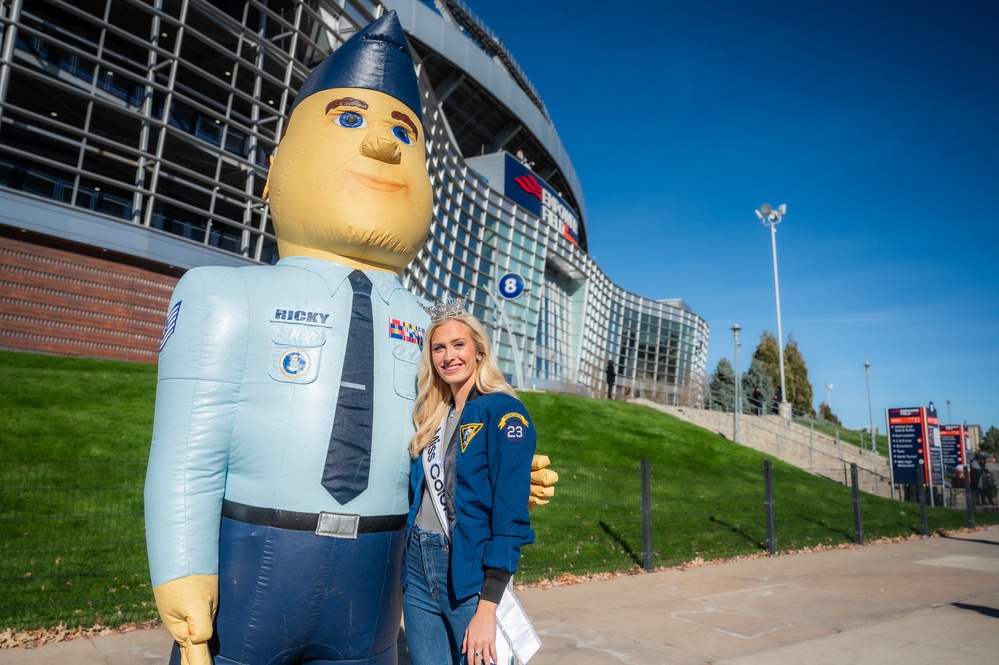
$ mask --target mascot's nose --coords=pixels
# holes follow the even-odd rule
[[[397,139],[392,136],[386,129],[372,129],[365,137],[360,146],[360,153],[364,156],[391,164],[401,164],[401,149]]]

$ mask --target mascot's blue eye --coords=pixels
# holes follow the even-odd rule
[[[340,114],[336,119],[336,123],[343,127],[351,129],[363,128],[367,126],[364,117],[355,112],[346,111]]]
[[[395,137],[399,140],[406,145],[410,145],[413,143],[412,139],[410,135],[403,127],[399,126],[395,126],[392,131]]]

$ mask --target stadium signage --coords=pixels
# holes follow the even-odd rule
[[[498,289],[499,293],[503,298],[512,300],[517,298],[524,293],[525,285],[523,277],[516,273],[507,273],[500,278],[498,282]]]
[[[574,244],[579,245],[579,219],[551,187],[517,159],[507,153],[505,168],[506,179],[505,188],[506,195],[518,204],[540,218],[543,222],[558,230],[560,234]]]
[[[942,449],[943,463],[946,470],[951,471],[965,466],[969,463],[967,458],[968,444],[968,435],[963,425],[940,425],[940,436]]]
[[[903,484],[936,486],[943,485],[944,475],[941,440],[936,410],[931,403],[929,407],[891,408],[886,410],[888,429],[889,453],[891,468],[892,484]]]

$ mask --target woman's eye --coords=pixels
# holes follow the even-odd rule
[[[352,129],[366,128],[367,124],[363,116],[355,112],[347,111],[342,113],[334,119],[335,123],[345,128]]]
[[[393,135],[401,142],[406,145],[412,145],[413,140],[409,133],[406,129],[400,126],[395,126],[392,131]]]

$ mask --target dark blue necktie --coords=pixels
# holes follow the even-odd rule
[[[344,504],[355,498],[368,487],[372,435],[374,354],[373,349],[374,337],[371,298],[371,281],[360,270],[354,270],[348,277],[353,290],[352,307],[342,374],[322,484],[339,503]]]

